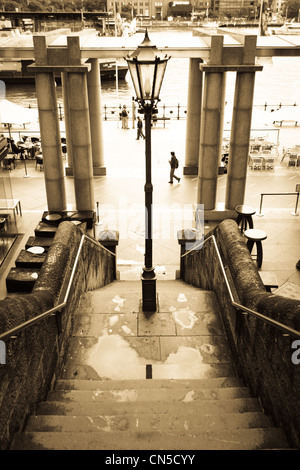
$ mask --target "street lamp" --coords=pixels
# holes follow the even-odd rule
[[[162,83],[167,63],[170,57],[164,56],[160,56],[158,49],[151,43],[146,29],[144,40],[132,55],[126,58],[137,97],[136,100],[139,104],[139,112],[145,115],[145,156],[146,182],[144,187],[145,195],[145,264],[143,268],[142,278],[142,288],[143,312],[156,312],[156,277],[154,268],[152,265],[152,198],[153,190],[151,172],[151,126],[152,114],[157,114],[157,104]]]

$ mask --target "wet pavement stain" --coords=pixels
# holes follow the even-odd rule
[[[158,294],[158,311],[152,315],[147,315],[139,309],[137,313],[133,315],[133,300],[132,293],[114,290],[105,294],[105,305],[114,305],[108,309],[112,313],[104,313],[104,306],[97,305],[101,297],[97,293],[93,303],[93,314],[83,313],[77,325],[81,328],[80,336],[95,336],[84,353],[77,347],[79,351],[77,364],[81,362],[83,367],[90,368],[100,379],[118,379],[123,380],[130,379],[183,378],[190,379],[207,377],[217,364],[227,362],[227,355],[223,342],[223,331],[218,312],[211,307],[216,305],[214,294],[193,288],[192,293],[179,290],[172,295],[171,291],[166,291]],[[191,394],[185,400],[191,399]],[[164,309],[159,310],[162,304]]]

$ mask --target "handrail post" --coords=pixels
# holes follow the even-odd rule
[[[261,194],[260,204],[259,213],[258,211],[257,216],[262,217],[263,215],[261,211],[262,209],[263,198],[264,194]]]
[[[298,191],[296,198],[295,211],[291,213],[292,215],[297,216],[299,215],[297,211],[299,198],[299,193]]]

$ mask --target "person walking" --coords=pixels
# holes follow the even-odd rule
[[[172,151],[171,154],[171,159],[169,160],[170,166],[170,179],[169,183],[173,184],[173,178],[174,178],[179,182],[180,182],[180,178],[175,175],[175,171],[178,167],[179,166],[179,162],[176,156],[175,157],[175,152]]]
[[[120,114],[121,114],[122,125],[122,129],[129,129],[128,124],[128,113],[126,108],[126,104],[125,106],[124,104],[122,110]]]
[[[140,140],[139,139],[141,136],[144,140],[145,138],[145,137],[143,133],[143,123],[140,117],[138,115],[137,120],[137,136],[136,140]]]

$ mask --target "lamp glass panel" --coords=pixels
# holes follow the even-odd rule
[[[154,99],[158,99],[159,97],[160,91],[162,84],[166,68],[167,63],[167,59],[166,61],[160,62],[157,65],[156,78],[154,91],[153,96]]]
[[[139,73],[141,82],[141,90],[142,98],[147,101],[152,99],[152,94],[154,75],[155,65],[153,64],[149,64],[141,63],[143,64],[138,64]]]
[[[135,90],[137,98],[138,100],[142,99],[141,92],[140,88],[138,75],[137,70],[137,66],[135,62],[131,62],[130,61],[126,62],[128,63],[130,73]]]

